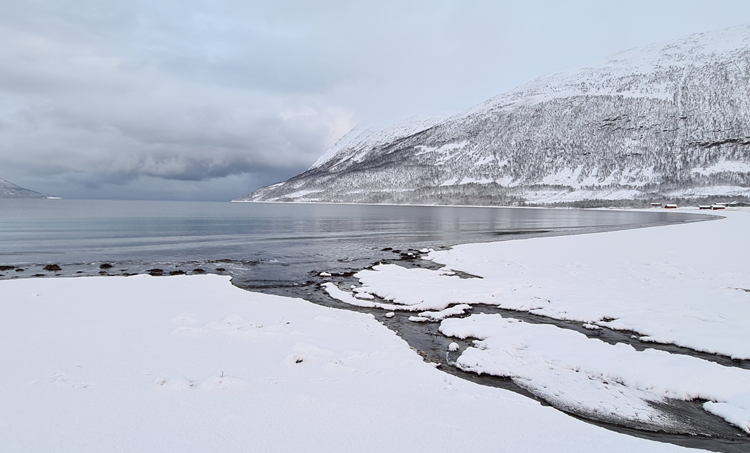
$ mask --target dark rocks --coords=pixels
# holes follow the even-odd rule
[[[112,265],[107,263],[104,263],[100,265],[99,268],[102,269],[106,270],[107,269],[111,269],[113,267]]]
[[[218,272],[226,272],[226,269],[221,267],[214,269]]]
[[[176,275],[184,275],[187,273],[184,271],[180,270],[174,270],[176,271],[171,271],[170,270],[169,275],[173,276]]]
[[[150,269],[145,272],[149,274],[152,276],[161,276],[164,274],[164,270],[156,268],[152,269]]]
[[[44,267],[45,272],[46,271],[51,272],[55,272],[60,271],[62,270],[60,266],[56,264],[49,264]]]
[[[8,271],[16,268],[15,267],[15,266],[0,265],[0,271]]]
[[[201,268],[197,268],[192,271],[193,274],[204,274],[205,272],[206,271]]]

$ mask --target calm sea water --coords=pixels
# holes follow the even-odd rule
[[[190,272],[199,267],[208,271],[222,268],[250,286],[284,285],[305,280],[311,272],[357,269],[396,255],[381,249],[389,247],[401,250],[444,247],[456,244],[653,225],[696,220],[698,216],[668,212],[629,212],[601,210],[437,207],[189,202],[60,200],[0,200],[0,264],[21,267],[23,271],[1,271],[2,279],[42,274],[44,265],[54,263],[61,267],[60,275],[89,275],[101,272],[99,264],[113,263],[110,273],[133,273],[155,268]]]

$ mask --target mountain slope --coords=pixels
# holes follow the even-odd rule
[[[570,203],[585,200],[641,200],[671,197],[750,196],[750,25],[723,30],[689,36],[666,44],[653,45],[619,53],[597,64],[547,75],[450,118],[413,128],[397,125],[384,131],[351,131],[307,171],[287,181],[255,191],[240,201],[304,201],[476,204]]]
[[[0,199],[7,198],[50,198],[49,196],[27,189],[21,187],[0,178]]]

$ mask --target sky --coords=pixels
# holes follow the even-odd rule
[[[35,191],[73,199],[230,200],[301,173],[356,124],[383,125],[430,112],[458,112],[547,73],[594,62],[620,51],[691,34],[750,23],[750,4],[747,0],[511,1],[334,1],[174,0],[120,2],[88,0],[2,0],[0,31],[0,177]]]

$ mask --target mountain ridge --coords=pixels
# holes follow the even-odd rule
[[[0,199],[22,198],[26,199],[31,198],[56,198],[28,189],[19,186],[1,178],[0,179]]]
[[[596,199],[620,203],[658,199],[692,199],[750,196],[750,25],[697,34],[664,43],[626,50],[596,63],[545,75],[453,116],[433,121],[402,123],[377,131],[352,130],[305,172],[281,183],[261,188],[237,201],[288,201],[382,203],[475,204],[574,204]]]

